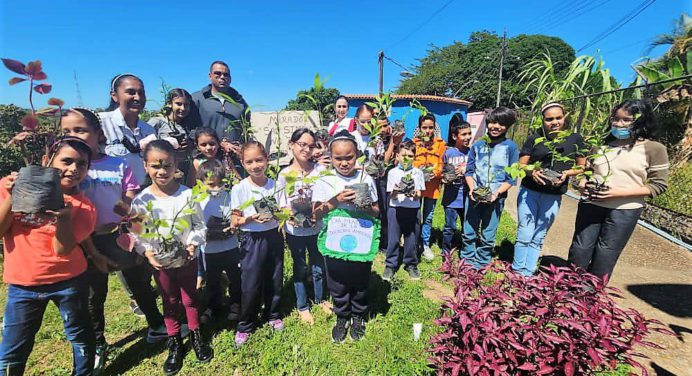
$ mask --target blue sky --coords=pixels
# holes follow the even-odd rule
[[[52,94],[35,99],[40,108],[50,96],[60,97],[70,106],[79,105],[74,77],[76,72],[84,107],[103,107],[107,105],[110,80],[116,73],[131,72],[143,78],[149,99],[158,101],[161,77],[170,85],[195,91],[208,83],[208,64],[215,59],[225,60],[231,67],[234,85],[255,110],[281,109],[299,90],[311,86],[315,72],[330,78],[326,86],[338,88],[342,93],[373,93],[377,91],[377,52],[382,49],[398,62],[411,67],[432,44],[442,46],[458,41],[466,42],[471,32],[484,29],[501,32],[506,27],[509,35],[541,33],[561,37],[577,50],[638,5],[641,0],[596,0],[452,1],[424,27],[419,26],[450,0],[410,1],[165,1],[157,0],[83,1],[31,1],[3,0],[0,4],[0,56],[25,61],[40,59],[53,87]],[[658,0],[627,25],[583,53],[592,54],[599,48],[607,66],[620,81],[629,82],[633,75],[629,65],[641,56],[649,40],[671,29],[673,21],[684,11],[692,14],[692,0]],[[0,66],[0,102],[27,106],[27,86],[22,84],[10,87],[6,82],[13,74]],[[385,90],[393,90],[399,82],[401,68],[385,62]],[[579,4],[605,4],[577,18]],[[656,48],[650,55],[658,56],[665,50]],[[159,108],[159,103],[147,104],[148,109]]]

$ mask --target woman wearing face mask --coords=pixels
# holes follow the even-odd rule
[[[105,112],[99,113],[103,126],[103,131],[106,138],[105,154],[123,158],[132,169],[134,177],[139,184],[143,183],[146,175],[141,152],[148,142],[156,139],[156,130],[150,125],[139,119],[139,115],[144,109],[146,98],[143,82],[136,75],[126,73],[115,76],[111,82],[110,103]]]
[[[644,208],[645,197],[654,197],[666,191],[669,165],[666,148],[660,143],[650,140],[655,126],[655,121],[650,103],[640,100],[629,100],[615,106],[612,112],[610,136],[606,140],[606,145],[595,152],[596,156],[590,163],[595,182],[584,179],[579,182],[579,189],[583,196],[588,198],[588,202],[583,200],[579,203],[573,240],[569,253],[569,261],[595,275],[600,277],[611,276],[617,260],[630,237]]]

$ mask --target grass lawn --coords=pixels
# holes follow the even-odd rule
[[[244,347],[237,349],[233,342],[235,332],[229,328],[228,322],[213,323],[204,331],[213,335],[214,359],[208,364],[198,364],[193,353],[188,353],[181,375],[400,375],[429,374],[427,357],[428,339],[436,330],[433,321],[439,314],[439,297],[452,291],[442,280],[438,271],[440,257],[431,263],[421,263],[422,281],[411,282],[401,269],[391,284],[380,279],[383,268],[383,258],[380,254],[375,261],[371,277],[370,301],[372,314],[364,340],[336,345],[331,342],[331,330],[336,317],[325,315],[318,306],[313,311],[316,321],[314,326],[300,324],[295,307],[290,254],[286,253],[285,281],[282,304],[285,315],[286,330],[275,334],[266,326],[258,330]],[[167,354],[165,344],[148,345],[144,337],[146,321],[133,315],[128,305],[129,300],[112,274],[106,308],[106,336],[111,346],[111,355],[104,374],[152,375],[162,373],[161,367]],[[36,344],[27,367],[27,374],[68,375],[72,365],[71,347],[64,337],[60,316],[54,305],[50,304],[44,318],[43,325],[36,337]],[[504,247],[514,241],[515,225],[510,217],[503,214],[496,241]],[[439,237],[444,219],[439,207],[435,211],[434,236]],[[413,341],[412,323],[423,323],[423,332],[419,341]],[[6,299],[6,285],[0,287],[0,306],[4,307]]]

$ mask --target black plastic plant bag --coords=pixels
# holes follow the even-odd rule
[[[63,193],[60,184],[60,171],[54,168],[33,165],[21,168],[12,190],[12,211],[16,213],[22,213],[33,214],[43,212],[46,210],[58,210],[64,207]]]

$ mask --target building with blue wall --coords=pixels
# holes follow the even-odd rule
[[[467,119],[467,112],[472,103],[464,100],[430,95],[391,95],[395,100],[392,108],[392,112],[389,117],[390,121],[405,119],[406,137],[413,138],[420,112],[410,107],[410,101],[414,99],[418,100],[427,110],[435,115],[440,131],[441,136],[446,142],[447,138],[449,122],[454,113],[461,113],[464,119]],[[349,102],[349,108],[348,117],[354,117],[357,107],[366,102],[374,101],[376,94],[344,94]]]

